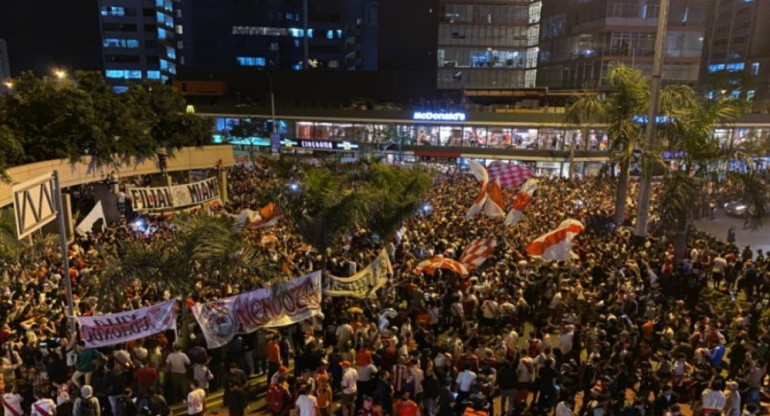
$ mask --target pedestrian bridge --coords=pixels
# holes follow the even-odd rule
[[[96,166],[85,157],[79,161],[74,163],[64,159],[44,161],[9,168],[7,172],[10,178],[9,182],[0,181],[0,207],[4,207],[13,203],[12,186],[57,170],[62,189],[82,184],[103,181],[108,179],[112,171],[116,172],[120,178],[142,175],[157,174],[161,172],[157,157],[146,159],[134,158],[118,165]],[[187,147],[175,151],[167,157],[167,171],[180,171],[210,169],[214,168],[221,159],[222,167],[230,167],[234,165],[234,159],[232,145],[215,145],[199,147]]]

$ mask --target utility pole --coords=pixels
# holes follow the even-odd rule
[[[661,86],[662,70],[665,48],[665,40],[670,0],[661,0],[655,43],[654,57],[650,91],[650,97],[645,136],[645,143],[643,151],[649,151],[653,148],[655,140],[655,126],[659,108],[659,97]],[[646,239],[649,219],[650,197],[652,173],[650,164],[642,163],[642,175],[638,197],[639,201],[637,213],[637,221],[635,235],[639,241]]]

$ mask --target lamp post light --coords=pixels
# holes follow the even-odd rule
[[[53,72],[57,79],[62,80],[66,78],[67,77],[67,73],[63,70],[57,69],[56,68]]]

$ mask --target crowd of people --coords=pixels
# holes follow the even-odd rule
[[[437,174],[430,196],[430,207],[408,220],[392,241],[384,241],[363,229],[344,238],[325,258],[308,246],[288,221],[280,220],[273,227],[245,230],[244,236],[260,258],[283,265],[286,275],[299,276],[322,268],[334,276],[349,276],[368,265],[384,248],[394,268],[386,286],[369,299],[323,297],[323,317],[239,336],[222,348],[211,350],[194,324],[189,346],[178,342],[174,331],[107,348],[91,349],[69,332],[62,279],[73,280],[78,315],[90,315],[140,307],[172,296],[144,287],[127,287],[124,304],[102,305],[89,295],[88,276],[104,271],[103,253],[116,251],[125,240],[156,240],[174,233],[171,219],[151,219],[153,233],[139,232],[125,221],[107,227],[100,233],[76,236],[70,245],[71,270],[63,274],[56,251],[41,245],[3,264],[0,343],[0,390],[5,416],[136,416],[167,416],[175,404],[184,403],[188,415],[203,415],[210,393],[222,391],[223,405],[234,416],[256,411],[285,416],[340,415],[573,415],[674,416],[682,414],[735,416],[760,414],[762,400],[770,395],[765,382],[770,336],[762,316],[770,289],[768,262],[761,250],[753,251],[692,230],[685,260],[675,263],[673,241],[653,214],[650,239],[640,246],[630,239],[631,214],[621,225],[612,223],[614,192],[607,180],[542,178],[536,196],[519,223],[512,228],[482,217],[465,219],[465,211],[478,193],[478,186],[467,173],[452,170]],[[220,216],[261,207],[266,202],[255,196],[258,189],[284,180],[267,167],[238,165],[228,173],[229,200]],[[523,247],[567,218],[579,219],[587,228],[574,242],[575,260],[549,263],[526,255]],[[463,277],[448,270],[417,274],[414,267],[422,260],[439,255],[456,258],[471,240],[495,237],[499,245],[485,264]],[[222,296],[222,288],[202,287],[194,300],[203,301]],[[262,244],[265,234],[279,236],[278,241]],[[246,289],[234,284],[227,293]]]

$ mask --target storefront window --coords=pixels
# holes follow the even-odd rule
[[[334,136],[334,127],[332,123],[324,123],[320,122],[315,124],[314,139],[321,140],[331,140]]]
[[[304,139],[308,140],[313,138],[313,122],[296,122],[296,138],[300,139]]]
[[[415,145],[431,146],[437,146],[438,144],[439,130],[440,128],[436,126],[417,126],[418,134],[417,139]]]

